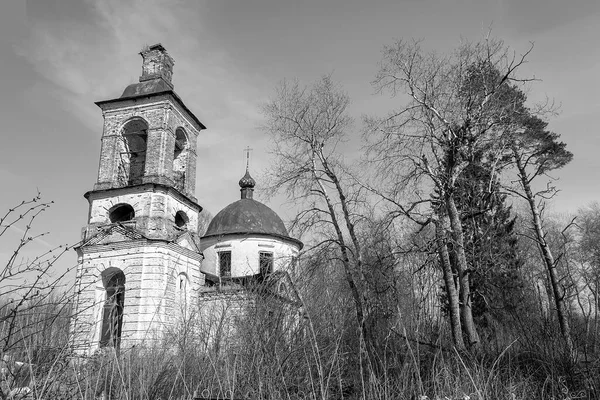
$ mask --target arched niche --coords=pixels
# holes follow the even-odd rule
[[[105,291],[105,295],[104,304],[102,308],[102,323],[99,343],[100,347],[112,347],[119,348],[121,339],[122,329],[126,279],[124,273],[118,268],[111,267],[101,273],[102,281]]]
[[[185,189],[186,167],[188,152],[188,139],[186,131],[182,127],[178,127],[175,132],[175,141],[173,157],[173,178],[175,187],[179,190]]]
[[[185,297],[187,294],[189,287],[189,279],[186,273],[182,272],[178,274],[177,281],[176,286],[177,284],[176,291],[180,297]]]
[[[135,212],[132,206],[126,203],[121,203],[111,207],[108,211],[108,217],[111,223],[116,223],[130,221],[135,218]]]
[[[181,316],[185,317],[187,314],[188,308],[190,304],[190,280],[188,276],[185,272],[180,272],[177,277],[175,284],[176,284],[175,291],[175,303],[177,306],[176,312],[181,313]]]
[[[118,173],[119,183],[123,186],[141,184],[145,171],[147,148],[147,137],[148,123],[142,118],[137,117],[126,122],[121,130],[121,137],[119,153],[119,168]]]

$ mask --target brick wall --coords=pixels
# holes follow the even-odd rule
[[[126,151],[123,145],[123,129],[129,121],[138,119],[144,121],[147,125],[147,144],[144,183],[156,183],[170,185],[174,185],[174,178],[182,173],[185,177],[181,190],[185,194],[195,200],[196,152],[197,138],[200,131],[196,126],[197,125],[182,107],[168,94],[163,94],[146,98],[136,99],[127,99],[120,102],[102,104],[104,120],[98,179],[94,189],[101,190],[125,186],[124,180],[119,175],[119,167],[122,163],[121,159]],[[173,162],[175,147],[175,133],[178,128],[184,129],[188,139],[181,158],[186,162],[176,168],[178,173],[173,172]]]

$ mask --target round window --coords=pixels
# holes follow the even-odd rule
[[[188,216],[182,211],[178,211],[175,215],[175,222],[176,226],[181,228],[185,227],[189,220]]]
[[[128,204],[119,204],[111,209],[109,212],[109,218],[111,223],[115,223],[133,220],[135,216],[135,212],[132,206]]]

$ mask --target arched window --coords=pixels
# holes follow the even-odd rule
[[[187,311],[189,303],[189,279],[186,273],[181,272],[177,277],[176,284],[176,302],[179,306],[179,310],[183,316],[187,315]]]
[[[128,221],[133,220],[135,216],[135,212],[132,206],[128,204],[119,204],[109,209],[109,219],[111,223],[115,223]]]
[[[185,187],[185,177],[187,157],[187,137],[185,132],[183,128],[180,127],[176,129],[175,136],[175,142],[173,160],[173,174],[174,186],[179,190],[183,190]]]
[[[181,272],[178,276],[177,282],[177,286],[176,290],[181,299],[181,297],[185,297],[187,294],[189,280],[186,274]]]
[[[180,228],[184,228],[187,224],[189,221],[189,219],[185,212],[181,211],[178,211],[175,215],[175,225]]]
[[[116,268],[109,268],[102,273],[102,277],[105,290],[105,299],[102,311],[102,325],[100,339],[100,347],[112,347],[119,348],[122,330],[123,314],[125,290],[125,276],[123,272]]]
[[[120,184],[124,186],[127,185],[134,185],[142,183],[142,178],[145,172],[147,145],[147,133],[148,125],[142,118],[136,118],[126,123],[123,128],[121,133],[122,137],[120,153],[120,159],[118,175]]]

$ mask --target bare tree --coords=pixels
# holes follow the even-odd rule
[[[346,112],[350,98],[332,81],[331,76],[325,76],[309,88],[302,87],[297,83],[284,82],[278,87],[276,95],[264,108],[265,122],[264,127],[272,139],[273,144],[272,153],[276,159],[270,171],[271,190],[285,193],[300,209],[293,222],[293,228],[302,231],[309,231],[314,241],[308,250],[329,247],[332,258],[338,260],[343,267],[345,278],[353,299],[357,325],[370,355],[371,335],[366,322],[368,300],[365,291],[365,275],[363,270],[362,245],[357,234],[356,226],[361,217],[359,210],[362,203],[361,192],[344,173],[345,169],[338,147],[345,139],[353,121]]]
[[[579,209],[577,213],[576,220],[575,260],[578,265],[578,275],[581,292],[577,293],[578,298],[584,297],[582,302],[586,305],[581,307],[582,313],[586,318],[586,346],[583,348],[589,347],[593,353],[597,353],[598,349],[598,335],[600,331],[600,231],[600,203],[594,202],[586,206]],[[588,309],[585,312],[584,307]]]
[[[404,215],[421,224],[436,222],[440,261],[444,267],[446,290],[449,295],[452,329],[457,347],[462,348],[457,332],[464,330],[470,347],[477,349],[481,343],[472,317],[472,297],[470,291],[471,266],[467,264],[463,226],[464,210],[459,210],[456,198],[457,184],[465,169],[478,160],[477,154],[485,153],[483,159],[492,171],[492,178],[497,163],[504,155],[507,137],[512,131],[511,119],[513,111],[511,105],[502,101],[503,88],[506,83],[527,81],[516,77],[516,72],[532,49],[517,57],[500,41],[486,39],[476,43],[465,43],[448,56],[423,51],[418,42],[409,43],[401,41],[390,47],[385,47],[381,67],[374,84],[377,91],[390,93],[393,97],[403,96],[407,103],[383,118],[367,118],[366,136],[369,144],[369,160],[377,164],[382,187],[376,191],[394,206],[391,216]],[[446,263],[445,251],[450,250],[451,269]],[[460,308],[460,319],[455,314],[457,300]],[[455,280],[458,284],[455,291],[451,284]],[[450,279],[450,271],[457,279]]]
[[[9,233],[18,233],[17,240],[8,259],[2,261],[0,271],[0,359],[8,362],[4,372],[11,373],[15,361],[38,364],[38,370],[46,362],[56,363],[59,355],[65,356],[68,351],[66,347],[68,343],[66,329],[70,303],[68,299],[71,294],[64,285],[63,279],[70,269],[56,273],[55,268],[59,259],[71,247],[62,245],[33,256],[29,256],[30,248],[37,243],[45,243],[42,238],[49,233],[35,233],[34,224],[41,214],[51,206],[52,202],[43,202],[39,193],[32,199],[21,203],[9,209],[0,219],[0,238],[10,245]],[[0,387],[0,398],[4,398],[11,388],[5,381]],[[27,371],[35,379],[35,371]]]

